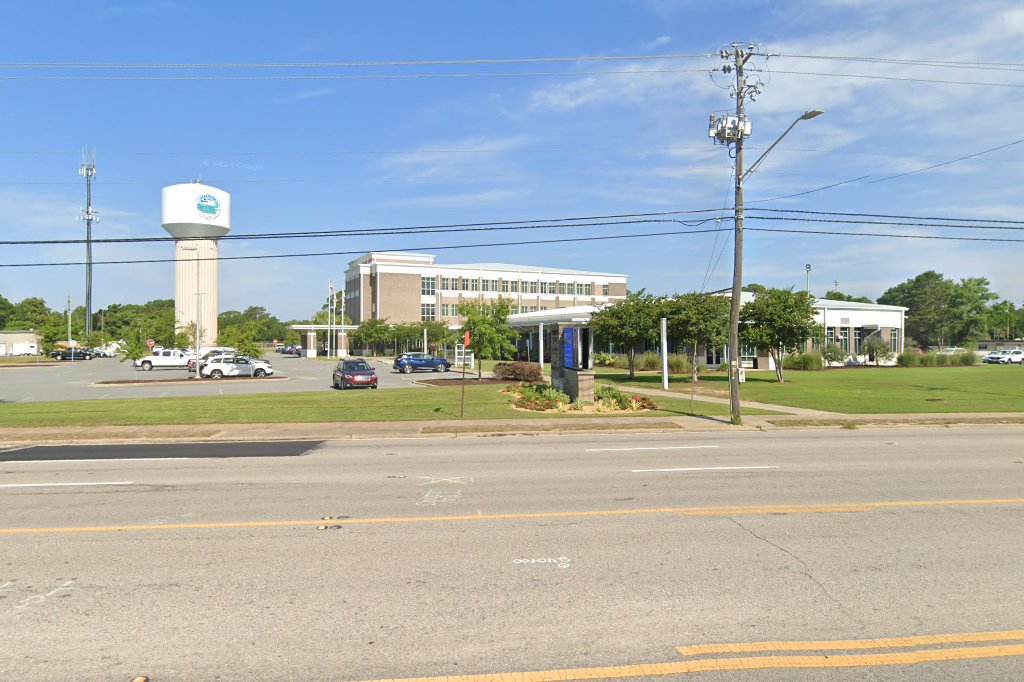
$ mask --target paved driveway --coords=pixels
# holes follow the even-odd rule
[[[331,379],[334,363],[330,361],[282,355],[271,353],[264,356],[273,366],[276,379],[258,380],[208,379],[177,382],[168,380],[186,380],[192,376],[184,370],[170,369],[156,369],[149,372],[134,370],[130,362],[122,362],[114,358],[98,358],[87,361],[44,363],[29,367],[0,367],[0,402],[26,402],[205,395],[220,395],[331,390]],[[448,377],[455,378],[456,373],[440,374],[425,371],[406,376],[392,370],[391,359],[370,361],[378,373],[380,389],[413,387],[417,379]],[[99,382],[121,380],[152,380],[141,384],[103,384]]]

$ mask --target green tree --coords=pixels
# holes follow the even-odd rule
[[[970,345],[987,335],[990,318],[989,304],[999,296],[989,289],[990,283],[988,279],[983,277],[962,278],[954,285],[950,303],[952,318],[952,342],[957,345]]]
[[[251,320],[245,323],[233,325],[226,330],[220,331],[218,335],[218,344],[235,348],[238,354],[258,358],[262,356],[261,339],[261,328],[257,320]]]
[[[988,334],[991,339],[1012,339],[1017,337],[1018,311],[1013,302],[1004,300],[994,304],[989,308],[988,323]]]
[[[23,328],[40,329],[47,325],[55,322],[54,318],[62,318],[61,313],[56,313],[50,310],[42,298],[34,297],[29,297],[15,304],[9,315],[8,319],[16,322],[20,325],[28,325]]]
[[[518,337],[518,333],[507,325],[507,319],[511,312],[511,301],[505,298],[499,298],[493,302],[481,300],[468,301],[458,305],[458,311],[463,320],[463,331],[470,331],[470,346],[478,363],[478,379],[482,377],[482,359],[501,359],[507,353],[511,354],[515,349],[515,342]]]
[[[950,339],[955,324],[951,314],[955,284],[935,271],[927,271],[887,290],[878,300],[879,304],[903,306],[908,308],[905,323],[907,336],[912,336],[924,347],[943,344]]]
[[[779,383],[784,383],[784,373],[782,354],[786,348],[800,347],[821,329],[814,321],[813,296],[804,291],[794,291],[790,289],[767,289],[742,307],[740,315],[741,336],[747,344],[763,348],[767,348],[774,362]]]
[[[821,353],[826,368],[830,367],[832,363],[843,363],[847,357],[847,353],[838,345],[833,343],[824,346]]]
[[[877,336],[873,335],[864,341],[861,345],[860,352],[874,358],[875,365],[878,366],[880,362],[889,360],[893,354],[888,343]]]
[[[121,362],[128,360],[132,361],[134,367],[134,361],[141,359],[152,353],[146,343],[147,337],[140,329],[136,328],[127,330],[127,334],[124,337],[125,342],[121,349]]]
[[[870,298],[862,296],[857,297],[838,291],[830,291],[825,298],[831,300],[855,302],[868,303],[875,303]]]
[[[676,342],[686,345],[691,367],[691,381],[697,382],[699,365],[696,355],[698,347],[709,348],[725,346],[728,339],[728,320],[730,301],[725,296],[693,292],[673,297],[665,306],[669,336]]]
[[[662,305],[652,296],[642,289],[627,293],[626,298],[602,306],[591,316],[590,327],[594,334],[622,346],[627,358],[630,379],[635,378],[635,363],[636,355],[646,344],[655,342],[658,335]]]
[[[1,295],[0,296],[0,329],[7,328],[6,324],[9,318],[10,319],[14,309],[14,304],[9,301],[8,299]]]
[[[445,323],[438,321],[425,321],[420,326],[427,331],[428,347],[435,355],[439,354],[441,347],[458,342],[460,335],[459,330],[450,330]]]
[[[359,343],[364,346],[370,348],[372,353],[385,343],[392,338],[392,333],[391,326],[386,320],[376,319],[369,319],[364,321],[360,324],[355,332],[355,336]]]

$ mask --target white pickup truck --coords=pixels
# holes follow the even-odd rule
[[[183,369],[187,368],[191,355],[176,349],[163,349],[134,362],[135,368],[140,368],[147,371],[156,368],[172,368]]]

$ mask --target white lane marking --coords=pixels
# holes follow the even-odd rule
[[[629,470],[633,473],[656,472],[683,472],[706,471],[722,471],[745,470],[759,470],[778,469],[780,466],[736,466],[732,467],[708,467],[653,469],[633,470]]]
[[[53,487],[76,486],[117,486],[132,485],[134,482],[70,482],[66,483],[37,483],[15,484],[0,484],[0,488],[17,488],[40,487]]]
[[[178,461],[190,459],[191,458],[178,457],[180,458],[128,458],[106,459],[76,459],[54,460],[43,459],[25,460],[0,461],[0,465],[15,464],[48,463],[73,463],[84,462],[89,463],[102,462],[106,462],[165,461]]]
[[[656,450],[675,450],[698,449],[715,449],[720,447],[717,445],[701,445],[697,446],[676,446],[654,447],[638,447],[616,448],[586,449],[585,452],[598,452],[621,451],[633,451]]]

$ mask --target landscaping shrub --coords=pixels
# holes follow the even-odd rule
[[[521,383],[509,390],[518,395],[513,405],[520,408],[534,410],[563,409],[570,404],[571,399],[569,395],[545,384],[535,384]]]
[[[690,362],[688,356],[673,353],[668,355],[668,369],[671,374],[689,374],[691,370]]]
[[[721,363],[717,366],[717,371],[724,372],[728,372],[729,370],[729,363],[725,362]]]
[[[817,352],[811,351],[802,353],[789,353],[784,356],[783,361],[783,369],[806,370],[821,370],[824,366],[822,356]]]
[[[915,349],[906,349],[897,356],[897,365],[901,367],[913,367],[920,366],[922,357]]]
[[[594,357],[594,362],[595,366],[604,367],[610,367],[615,366],[616,358],[612,354],[600,352],[595,352]]]
[[[658,409],[658,405],[648,397],[639,395],[629,396],[623,393],[614,387],[606,385],[600,385],[595,388],[595,399],[600,407],[607,409],[612,409],[612,406],[622,410],[637,411],[641,409]]]
[[[661,367],[661,363],[660,354],[648,351],[641,356],[637,358],[637,369],[646,370],[659,370]]]
[[[515,361],[517,362],[503,362],[495,364],[493,371],[495,378],[502,380],[509,380],[527,382],[535,382],[542,381],[543,377],[539,365],[531,362]]]
[[[936,366],[944,367],[952,365],[953,356],[945,354],[935,354]]]
[[[953,362],[959,366],[973,366],[979,362],[979,357],[974,352],[968,351],[967,352],[959,353],[953,356]]]
[[[920,366],[929,367],[933,367],[938,366],[937,354],[933,352],[928,352],[919,357],[919,362]]]
[[[824,361],[830,364],[834,363],[839,364],[844,362],[848,355],[839,345],[833,343],[825,346],[822,352],[822,357]]]

